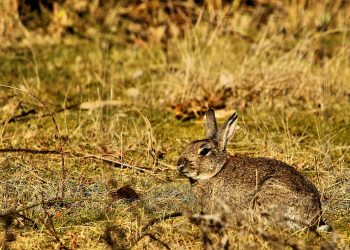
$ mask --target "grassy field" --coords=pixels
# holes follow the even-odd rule
[[[202,114],[208,106],[216,107],[220,122],[234,111],[239,113],[239,128],[228,150],[232,154],[275,158],[293,165],[313,182],[321,193],[325,220],[334,227],[333,233],[318,235],[310,232],[286,233],[263,227],[226,225],[231,248],[240,249],[321,249],[344,249],[350,245],[350,45],[349,24],[345,10],[333,13],[331,26],[325,28],[327,13],[325,9],[312,9],[296,18],[291,5],[285,16],[278,12],[271,14],[266,22],[254,22],[260,12],[249,13],[244,10],[236,10],[235,14],[218,13],[214,22],[200,20],[186,29],[183,35],[163,42],[151,41],[140,43],[120,42],[120,34],[98,33],[91,40],[68,34],[58,39],[49,35],[36,36],[0,50],[0,228],[0,245],[2,249],[126,249],[170,248],[175,249],[199,249],[203,247],[200,228],[189,221],[188,216],[194,205],[189,183],[177,173],[175,163],[183,148],[189,141],[204,137]],[[185,216],[174,216],[179,211],[187,211]]]

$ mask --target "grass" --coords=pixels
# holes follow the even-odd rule
[[[2,218],[0,238],[2,248],[19,249],[59,248],[106,249],[110,243],[118,249],[132,246],[136,249],[147,248],[161,248],[163,243],[172,248],[198,249],[202,247],[200,228],[190,222],[186,216],[159,221],[146,230],[151,236],[140,237],[145,233],[142,229],[151,221],[172,213],[193,208],[193,198],[186,180],[178,176],[175,165],[183,147],[191,140],[203,137],[204,131],[201,118],[185,121],[176,120],[172,105],[179,104],[185,109],[196,108],[195,104],[208,105],[207,95],[226,88],[229,94],[223,98],[225,109],[219,111],[221,120],[233,110],[237,110],[240,116],[239,129],[228,149],[233,154],[271,157],[290,163],[310,178],[321,192],[325,218],[335,229],[334,234],[317,236],[312,233],[291,234],[265,229],[267,236],[255,231],[253,227],[228,229],[230,245],[238,249],[255,248],[289,248],[285,241],[292,242],[299,248],[328,246],[341,248],[350,245],[350,182],[349,155],[350,121],[350,85],[349,36],[347,23],[339,17],[335,27],[322,31],[309,28],[300,34],[277,32],[274,22],[267,23],[258,29],[255,25],[250,34],[244,24],[245,19],[255,17],[242,12],[234,18],[225,18],[222,24],[211,25],[203,21],[189,30],[184,37],[170,40],[165,51],[159,43],[142,46],[130,44],[116,44],[105,35],[89,40],[67,35],[54,45],[33,42],[30,46],[0,50],[0,91],[0,149],[13,149],[56,150],[51,154],[34,154],[26,152],[0,152],[0,214],[35,204],[39,205]],[[128,185],[141,197],[133,201],[114,198],[111,192]],[[224,27],[235,27],[253,37],[254,42],[225,31]],[[93,109],[93,102],[115,100],[117,105]],[[122,167],[91,157],[92,156],[128,163],[131,167]],[[31,110],[36,112],[14,121],[10,119]],[[86,102],[88,109],[68,108]],[[287,25],[289,16],[280,24]],[[64,199],[55,202],[58,196]]]

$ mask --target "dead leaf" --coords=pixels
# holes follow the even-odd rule
[[[132,78],[135,79],[139,78],[140,77],[144,74],[143,70],[139,69],[135,71],[132,73]]]
[[[186,101],[172,105],[172,108],[175,112],[175,116],[177,119],[185,121],[203,116],[209,107],[217,110],[222,109],[226,107],[226,102],[229,97],[232,96],[232,88],[221,88],[216,91],[212,91],[204,89],[205,93],[203,97],[190,99]]]
[[[211,91],[205,90],[206,91],[206,95],[202,98],[207,102],[209,108],[210,107],[216,109],[221,109],[225,108],[226,104],[226,100],[231,96],[232,96],[232,89],[228,87],[226,88],[221,88],[215,91]]]
[[[122,102],[117,100],[100,100],[102,101],[98,101],[84,102],[80,104],[80,109],[85,110],[93,110],[101,108],[108,106],[121,106],[122,104]]]
[[[126,91],[127,96],[134,98],[137,98],[138,97],[140,93],[139,89],[135,88],[128,88]]]
[[[78,241],[77,235],[76,234],[72,234],[71,237],[71,249],[78,249],[79,246],[77,241]]]
[[[150,41],[157,43],[161,42],[165,34],[166,28],[165,24],[157,27],[149,27],[148,32],[148,37]]]
[[[56,219],[57,218],[61,218],[62,216],[62,212],[60,211],[56,211],[55,214]]]

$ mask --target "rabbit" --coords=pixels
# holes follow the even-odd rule
[[[207,139],[192,141],[183,151],[177,162],[177,170],[190,180],[192,190],[197,202],[204,213],[214,213],[219,201],[235,211],[242,211],[246,209],[251,209],[262,213],[266,211],[276,216],[281,216],[286,220],[289,228],[295,230],[306,229],[316,229],[321,226],[327,226],[321,230],[329,231],[329,227],[321,218],[322,211],[319,192],[315,186],[304,176],[293,167],[283,162],[274,159],[264,158],[249,158],[229,155],[226,151],[227,144],[233,136],[236,128],[238,115],[234,113],[218,130],[214,110],[210,108],[206,113],[206,120],[205,124],[207,135]]]

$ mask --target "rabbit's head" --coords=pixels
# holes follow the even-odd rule
[[[224,123],[219,130],[217,127],[214,110],[210,108],[206,113],[206,125],[207,137],[206,139],[193,141],[185,148],[178,161],[177,166],[178,171],[188,177],[192,181],[203,180],[208,179],[216,175],[222,168],[226,162],[227,159],[226,148],[228,141],[233,137],[237,122],[237,114],[235,113]]]

